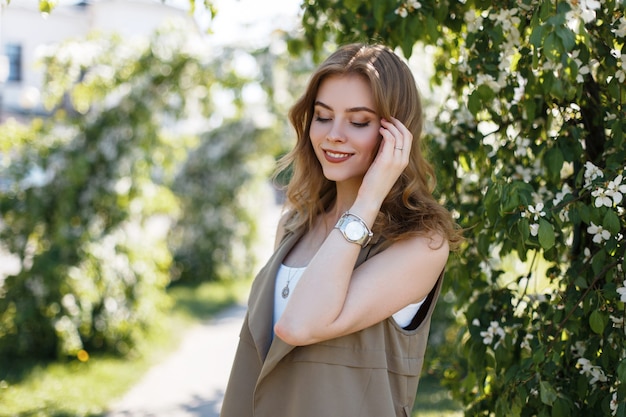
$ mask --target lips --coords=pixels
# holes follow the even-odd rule
[[[324,150],[324,155],[327,160],[334,163],[342,162],[348,159],[352,156],[352,154],[326,150]]]

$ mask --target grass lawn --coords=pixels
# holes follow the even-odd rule
[[[130,389],[150,367],[175,349],[183,331],[195,322],[209,318],[218,311],[245,295],[250,283],[244,282],[238,284],[228,285],[209,283],[196,288],[176,287],[170,290],[175,305],[161,329],[150,334],[138,349],[142,353],[125,359],[109,356],[92,355],[86,362],[75,361],[64,363],[31,361],[25,360],[7,362],[4,358],[0,358],[0,417],[100,417],[106,410],[107,405]]]
[[[439,380],[432,376],[427,374],[423,374],[420,380],[418,391],[415,404],[413,411],[413,417],[463,417],[462,406],[453,400],[447,390],[441,386]]]

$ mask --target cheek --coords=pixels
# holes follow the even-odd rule
[[[316,124],[312,124],[309,130],[309,136],[310,140],[313,144],[320,143],[322,140],[324,136],[322,129]]]
[[[376,133],[369,139],[368,143],[369,153],[371,158],[369,159],[373,160],[376,156],[377,155],[382,142],[382,137],[378,132],[374,132]]]

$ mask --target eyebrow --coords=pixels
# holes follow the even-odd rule
[[[346,110],[346,112],[351,113],[359,112],[364,111],[371,113],[375,115],[377,113],[376,112],[368,107],[364,106],[359,106],[357,107],[353,107]],[[319,101],[315,101],[314,105],[322,107],[327,109],[331,111],[333,111],[333,109],[329,106],[322,102],[318,100]]]

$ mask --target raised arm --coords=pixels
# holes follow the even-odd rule
[[[333,229],[317,251],[292,294],[284,312],[276,324],[275,331],[277,336],[292,345],[306,345],[352,333],[384,320],[407,305],[421,300],[430,292],[446,263],[449,251],[447,241],[440,235],[418,236],[396,242],[355,269],[354,268],[361,246],[347,241],[339,230]],[[378,154],[364,178],[357,195],[349,211],[361,217],[369,227],[373,224],[384,198],[408,163],[412,136],[400,122],[394,119],[390,122],[382,120],[381,133],[383,140]]]

